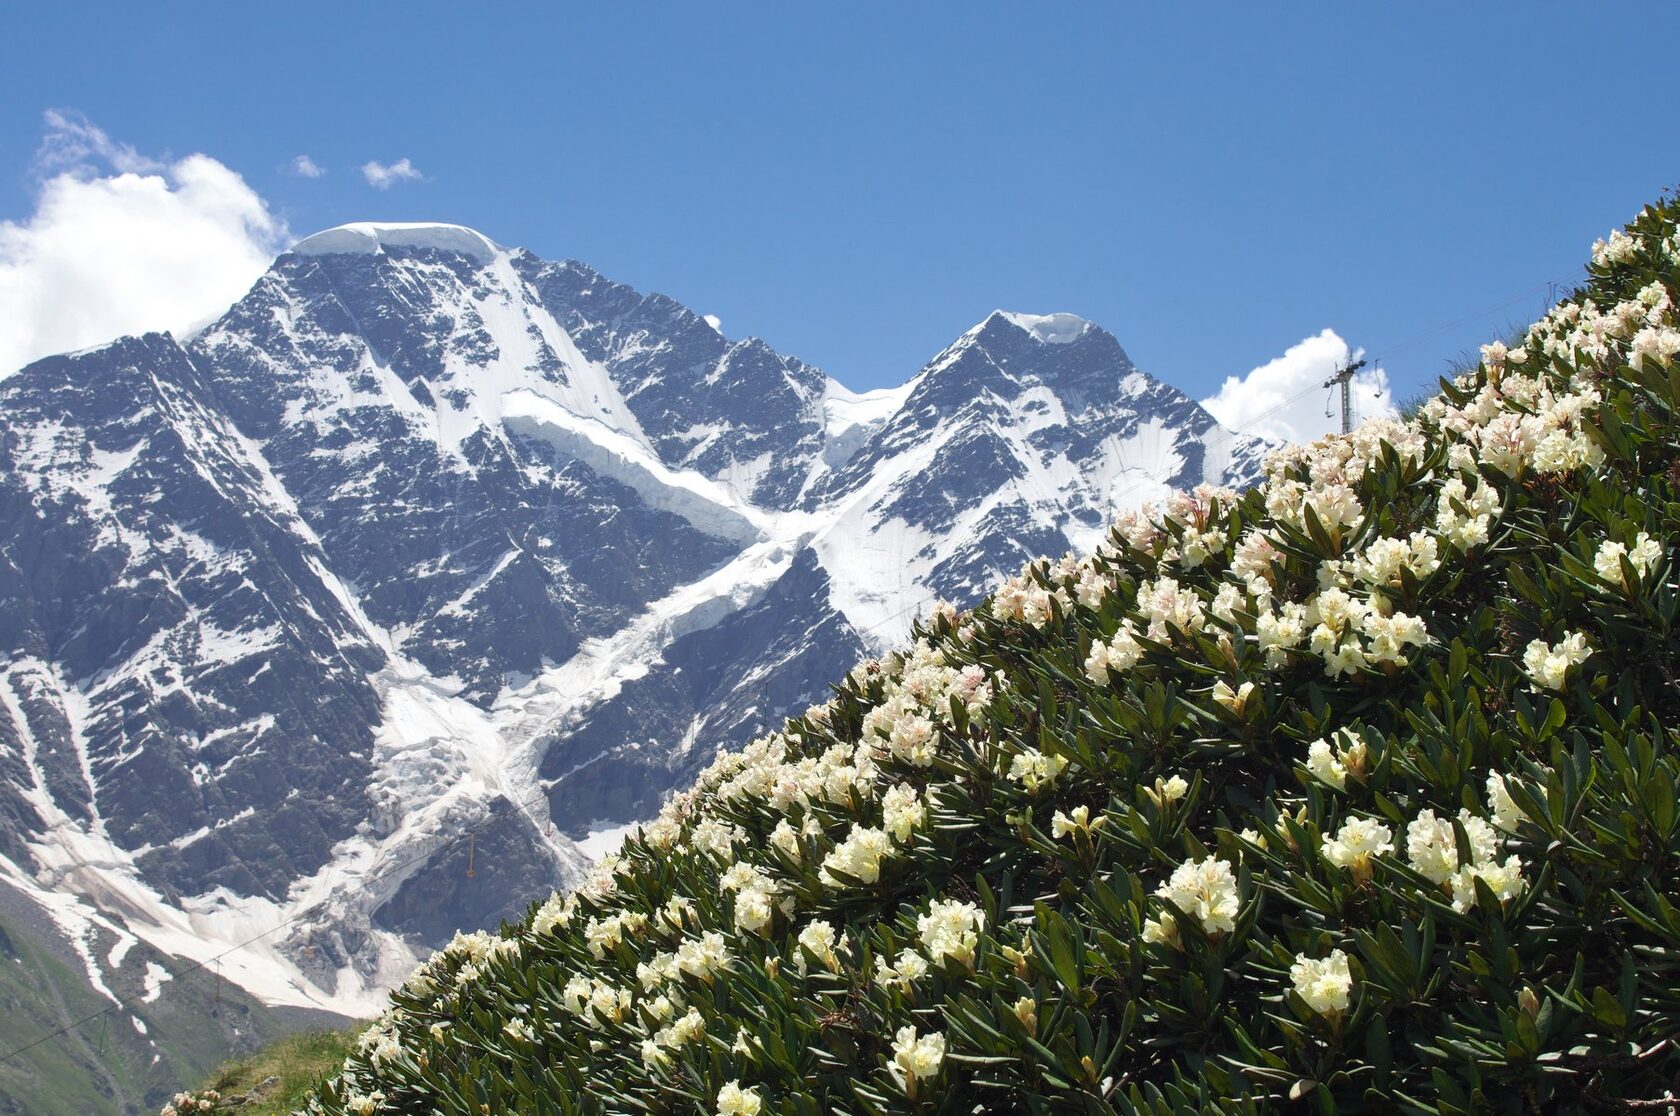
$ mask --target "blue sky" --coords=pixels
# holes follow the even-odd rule
[[[291,236],[356,219],[454,221],[551,258],[579,257],[614,277],[719,316],[730,336],[757,334],[861,389],[898,382],[991,308],[1075,312],[1112,329],[1140,365],[1200,395],[1326,328],[1383,358],[1398,396],[1420,389],[1457,353],[1540,311],[1548,282],[1577,275],[1589,243],[1680,178],[1680,119],[1669,108],[1680,7],[1670,4],[925,5],[289,4],[38,5],[9,9],[0,56],[0,216],[19,228],[41,218],[43,111],[73,110],[123,148],[163,162],[200,151],[238,174]],[[422,176],[374,188],[358,167],[405,160]],[[311,179],[287,169],[302,154],[328,173]]]

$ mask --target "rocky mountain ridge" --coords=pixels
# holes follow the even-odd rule
[[[267,929],[275,932],[226,960],[226,974],[267,1000],[356,1012],[458,926],[493,924],[587,864],[575,841],[645,817],[713,755],[814,702],[862,654],[894,642],[936,597],[966,602],[1029,555],[1090,549],[1114,512],[1173,487],[1252,480],[1261,445],[1224,430],[1192,399],[1136,369],[1112,335],[1071,315],[990,314],[898,389],[859,394],[756,339],[732,340],[683,305],[450,225],[349,225],[302,240],[220,319],[185,341],[156,333],[38,362],[0,382],[0,869],[11,884],[51,897],[69,935],[131,934],[168,953],[200,959]]]

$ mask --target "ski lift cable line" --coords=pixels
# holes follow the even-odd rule
[[[113,999],[112,1003],[98,1011],[87,1014],[0,1056],[0,1065],[8,1063],[27,1052],[127,1006],[147,993],[143,990]],[[1568,280],[1549,280],[1528,288],[1509,299],[1482,312],[1441,325],[1383,350],[1389,354],[1397,353],[1456,327],[1476,320],[1513,304],[1542,289],[1558,287]],[[170,974],[170,983],[192,976],[302,920],[307,912],[299,912],[207,959],[190,964],[179,972]],[[375,882],[430,858],[472,837],[474,830],[467,830],[446,838],[420,854],[388,865],[362,878],[363,885]],[[917,601],[859,631],[874,635],[884,634],[889,625],[926,605],[926,601]],[[1248,425],[1264,420],[1319,389],[1323,385],[1313,384],[1248,420]],[[1151,474],[1138,478],[1116,493],[1115,501],[1145,484],[1166,481],[1166,476],[1157,477]],[[522,811],[533,809],[547,800],[547,788],[524,802],[513,803]],[[159,987],[158,996],[173,990]]]
[[[1472,323],[1517,303],[1541,290],[1554,290],[1567,286],[1570,280],[1566,277],[1558,279],[1549,279],[1529,287],[1486,309],[1439,325],[1381,350],[1382,356],[1372,357],[1373,363],[1378,363],[1385,357],[1397,354],[1458,327]]]

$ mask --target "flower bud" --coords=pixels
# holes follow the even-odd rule
[[[1017,1000],[1014,1006],[1014,1012],[1018,1020],[1029,1035],[1036,1035],[1037,1021],[1036,1002],[1029,996],[1024,996]]]

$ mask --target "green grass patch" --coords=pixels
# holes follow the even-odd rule
[[[206,1087],[220,1092],[226,1105],[247,1116],[283,1116],[301,1106],[315,1082],[337,1071],[354,1046],[362,1026],[338,1030],[296,1034],[279,1040],[248,1058],[228,1061],[209,1078]],[[245,1098],[244,1103],[236,1103],[239,1097]]]

